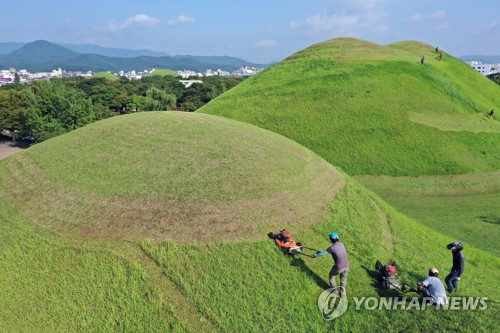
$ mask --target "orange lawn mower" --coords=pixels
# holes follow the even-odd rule
[[[277,233],[272,232],[268,233],[268,237],[274,240],[276,244],[285,255],[289,255],[293,256],[298,255],[304,255],[308,257],[314,257],[310,254],[304,253],[303,250],[305,249],[316,252],[320,252],[318,250],[311,248],[303,246],[303,244],[295,241],[293,235],[285,229],[284,229]]]

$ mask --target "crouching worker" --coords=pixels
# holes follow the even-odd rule
[[[340,289],[338,292],[338,296],[345,296],[346,290],[347,280],[347,276],[349,268],[349,264],[347,258],[346,250],[343,243],[339,241],[339,237],[336,232],[332,232],[329,236],[330,240],[333,244],[323,252],[316,252],[313,256],[314,258],[323,256],[329,253],[331,254],[334,262],[334,264],[329,274],[330,287],[337,290],[336,275],[340,275]]]
[[[418,292],[424,299],[432,299],[432,305],[445,304],[448,302],[444,285],[438,277],[438,272],[437,268],[429,268],[429,275],[423,282],[419,284],[418,288]]]

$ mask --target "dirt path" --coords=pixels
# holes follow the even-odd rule
[[[0,159],[2,159],[6,157],[14,154],[22,150],[24,149],[16,146],[14,146],[10,143],[5,141],[0,141]]]

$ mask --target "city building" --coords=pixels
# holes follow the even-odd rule
[[[487,76],[500,73],[500,64],[485,64],[480,61],[467,61],[466,63],[474,69],[482,74],[482,75]]]

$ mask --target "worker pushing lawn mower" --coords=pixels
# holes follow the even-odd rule
[[[301,243],[295,241],[293,235],[284,229],[277,233],[270,232],[268,235],[270,239],[274,239],[276,244],[284,254],[287,254],[292,256],[299,255],[304,255],[313,258],[321,257],[329,253],[331,254],[334,261],[334,265],[330,271],[329,276],[330,287],[334,289],[336,294],[340,296],[345,296],[347,281],[347,274],[349,269],[349,265],[345,248],[342,242],[339,241],[339,236],[336,232],[332,232],[328,237],[333,244],[324,251],[320,251],[316,249],[307,247]],[[340,275],[340,289],[337,288],[337,284],[335,278],[336,275]],[[304,253],[304,249],[315,252],[311,254]]]
[[[346,297],[347,276],[349,269],[349,263],[348,263],[346,250],[344,244],[340,241],[339,236],[337,232],[333,232],[329,234],[329,239],[333,244],[324,251],[318,251],[312,256],[315,258],[323,256],[329,253],[331,254],[334,262],[333,266],[329,273],[330,288],[335,289],[334,294],[335,293],[339,296]],[[338,290],[336,280],[336,275],[340,275],[340,287]]]

